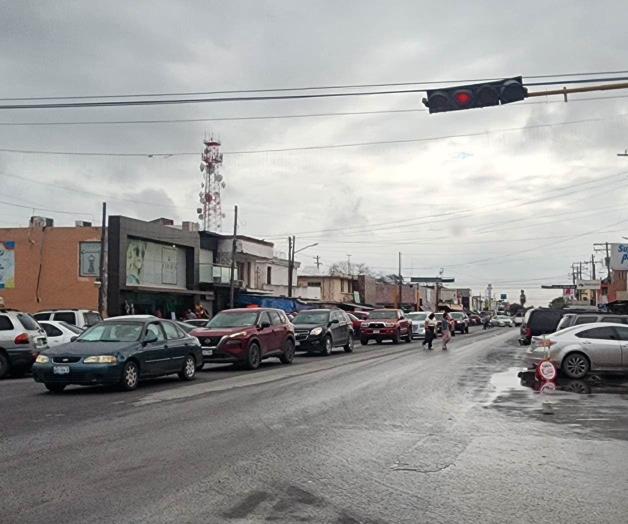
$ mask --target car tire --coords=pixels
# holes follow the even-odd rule
[[[589,373],[590,365],[588,358],[582,353],[574,352],[567,355],[563,360],[561,366],[561,370],[570,378],[579,379],[584,377]]]
[[[45,383],[44,386],[52,393],[60,393],[64,390],[66,386],[65,384],[49,383]]]
[[[324,338],[323,343],[323,347],[322,345],[323,350],[322,352],[324,356],[328,356],[331,355],[333,348],[333,342],[331,336],[328,335]]]
[[[0,379],[4,378],[7,374],[9,370],[9,365],[7,357],[4,354],[0,353]]]
[[[259,344],[256,342],[252,342],[249,346],[245,363],[245,367],[250,370],[254,370],[258,368],[261,362],[261,350]]]
[[[120,385],[124,391],[131,391],[136,389],[138,385],[139,381],[139,368],[136,362],[129,360],[125,364],[122,371],[122,376],[120,380]]]
[[[344,351],[348,353],[352,353],[354,349],[353,335],[349,335],[349,338],[347,344],[343,347]]]
[[[400,334],[399,330],[397,330],[394,335],[392,339],[393,344],[399,344],[400,338]]]
[[[361,337],[360,340],[361,345],[367,345],[369,341],[369,339],[367,338]]]
[[[178,376],[182,381],[190,381],[194,379],[197,367],[196,362],[194,356],[190,354],[191,355],[187,355],[184,361],[183,368],[179,371]]]
[[[291,338],[287,338],[284,344],[284,350],[283,354],[279,357],[281,362],[284,364],[292,364],[295,354],[295,346],[294,342]]]

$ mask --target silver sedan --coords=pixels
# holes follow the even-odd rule
[[[577,379],[585,376],[591,371],[617,371],[628,372],[628,326],[620,323],[598,323],[573,326],[548,335],[533,338],[530,346],[526,353],[526,360],[530,367],[535,367],[543,360],[547,358],[568,377]]]

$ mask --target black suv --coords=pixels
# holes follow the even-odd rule
[[[321,353],[325,355],[330,355],[334,347],[343,347],[346,352],[353,352],[353,335],[352,322],[346,313],[339,309],[313,309],[300,312],[292,321],[294,325],[297,350]]]
[[[571,311],[563,309],[535,308],[527,311],[521,325],[519,343],[522,345],[530,345],[532,337],[555,332],[558,325],[562,317],[566,314]]]

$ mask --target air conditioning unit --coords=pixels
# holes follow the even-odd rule
[[[237,287],[241,287],[241,288],[245,287],[244,282],[243,280],[234,280],[234,286]]]
[[[30,227],[44,228],[45,227],[53,227],[54,223],[54,219],[40,216],[31,216],[29,222]]]
[[[75,227],[92,227],[92,222],[86,221],[75,221]]]

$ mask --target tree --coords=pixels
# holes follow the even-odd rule
[[[566,307],[566,301],[564,297],[560,296],[555,298],[549,303],[549,307],[555,309],[562,309]]]
[[[362,263],[351,263],[349,267],[348,261],[340,261],[330,265],[328,272],[328,274],[333,276],[344,275],[360,275],[365,274],[370,276],[374,276],[374,274],[371,270],[366,264]]]

